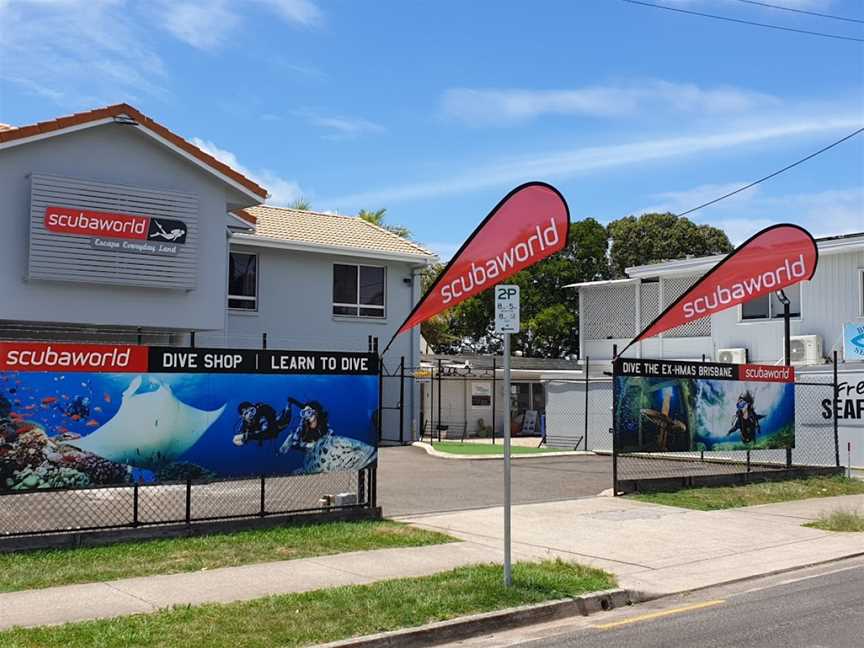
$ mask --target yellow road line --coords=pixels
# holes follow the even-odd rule
[[[609,629],[630,624],[664,617],[689,611],[711,607],[723,604],[726,600],[712,600],[671,609],[630,617],[619,621],[602,624],[595,624],[590,627],[600,629]]]

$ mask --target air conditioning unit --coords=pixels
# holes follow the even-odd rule
[[[719,349],[717,355],[717,360],[719,363],[732,364],[745,364],[747,361],[747,348],[727,348],[725,349]]]
[[[791,361],[793,365],[800,365],[823,364],[825,361],[823,355],[823,344],[821,336],[817,335],[791,336]]]

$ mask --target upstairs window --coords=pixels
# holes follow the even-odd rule
[[[333,264],[333,315],[364,318],[385,318],[385,267],[348,264]]]
[[[229,309],[252,311],[257,311],[257,255],[245,253],[231,252],[229,256],[229,270],[228,305]]]
[[[741,319],[745,321],[757,320],[782,319],[784,314],[784,306],[775,292],[745,303],[741,305]],[[790,316],[795,317],[801,317],[801,301],[800,284],[788,288],[784,291],[790,302]]]

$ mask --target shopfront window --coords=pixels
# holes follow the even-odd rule
[[[245,253],[231,252],[229,258],[229,274],[228,305],[230,309],[253,311],[257,310],[257,284],[258,262],[257,255]]]

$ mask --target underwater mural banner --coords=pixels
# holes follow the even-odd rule
[[[613,367],[613,397],[615,444],[618,452],[667,452],[718,451],[793,448],[795,444],[795,375],[793,367],[786,366],[710,363],[618,358]]]
[[[0,491],[152,483],[362,470],[377,460],[378,358],[374,353],[156,347],[149,346],[13,342],[0,342]]]

